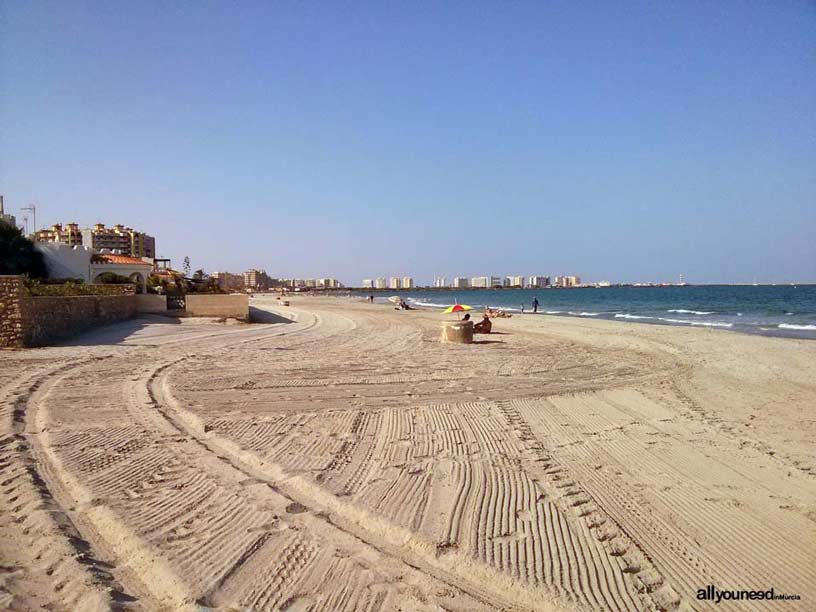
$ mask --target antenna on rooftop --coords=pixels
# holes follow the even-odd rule
[[[36,206],[33,204],[31,204],[27,207],[22,207],[21,210],[24,211],[30,211],[32,214],[32,219],[33,229],[31,233],[37,232],[36,217]],[[26,226],[26,234],[29,235],[27,224]]]

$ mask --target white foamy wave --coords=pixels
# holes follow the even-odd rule
[[[617,318],[637,320],[646,319],[655,319],[655,317],[643,316],[634,315],[626,313],[620,314],[621,313],[613,315]]]
[[[698,321],[678,319],[660,317],[659,320],[666,322],[696,326],[715,327],[730,328],[734,324],[714,321]]]
[[[787,324],[783,323],[778,325],[778,328],[785,329],[795,330],[812,331],[816,331],[816,325],[805,325]]]
[[[715,313],[712,311],[701,311],[682,309],[670,309],[666,312],[676,313],[687,314],[704,315],[708,315]]]
[[[590,317],[598,316],[602,313],[586,312],[578,312],[568,311],[568,313],[567,314],[575,316],[579,316]]]
[[[419,306],[427,307],[440,308],[446,308],[454,305],[452,304],[439,304],[427,302],[420,301],[413,298],[408,298],[408,302],[415,304]]]
[[[561,314],[564,312],[562,311],[545,311],[545,314]]]

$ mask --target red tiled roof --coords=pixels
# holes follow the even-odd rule
[[[94,254],[92,257],[92,262],[95,263],[121,264],[132,265],[136,264],[141,265],[153,265],[138,258],[116,254],[106,254]]]

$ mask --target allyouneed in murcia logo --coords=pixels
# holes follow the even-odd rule
[[[763,590],[736,590],[728,589],[722,590],[713,585],[708,585],[706,588],[698,589],[696,597],[698,600],[711,601],[718,605],[721,601],[756,600],[800,600],[800,596],[793,594],[784,594],[776,593],[773,587]]]

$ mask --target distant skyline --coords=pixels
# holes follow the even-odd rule
[[[21,217],[20,208],[35,203],[39,228],[58,222],[124,224],[156,236],[158,254],[208,270],[266,269],[272,277],[334,277],[353,285],[370,276],[412,275],[419,284],[430,284],[435,275],[575,274],[589,281],[676,281],[682,272],[688,282],[816,282],[816,6],[810,1],[780,3],[516,2],[437,3],[108,3],[63,1],[2,3],[0,18],[0,183],[7,213]]]

